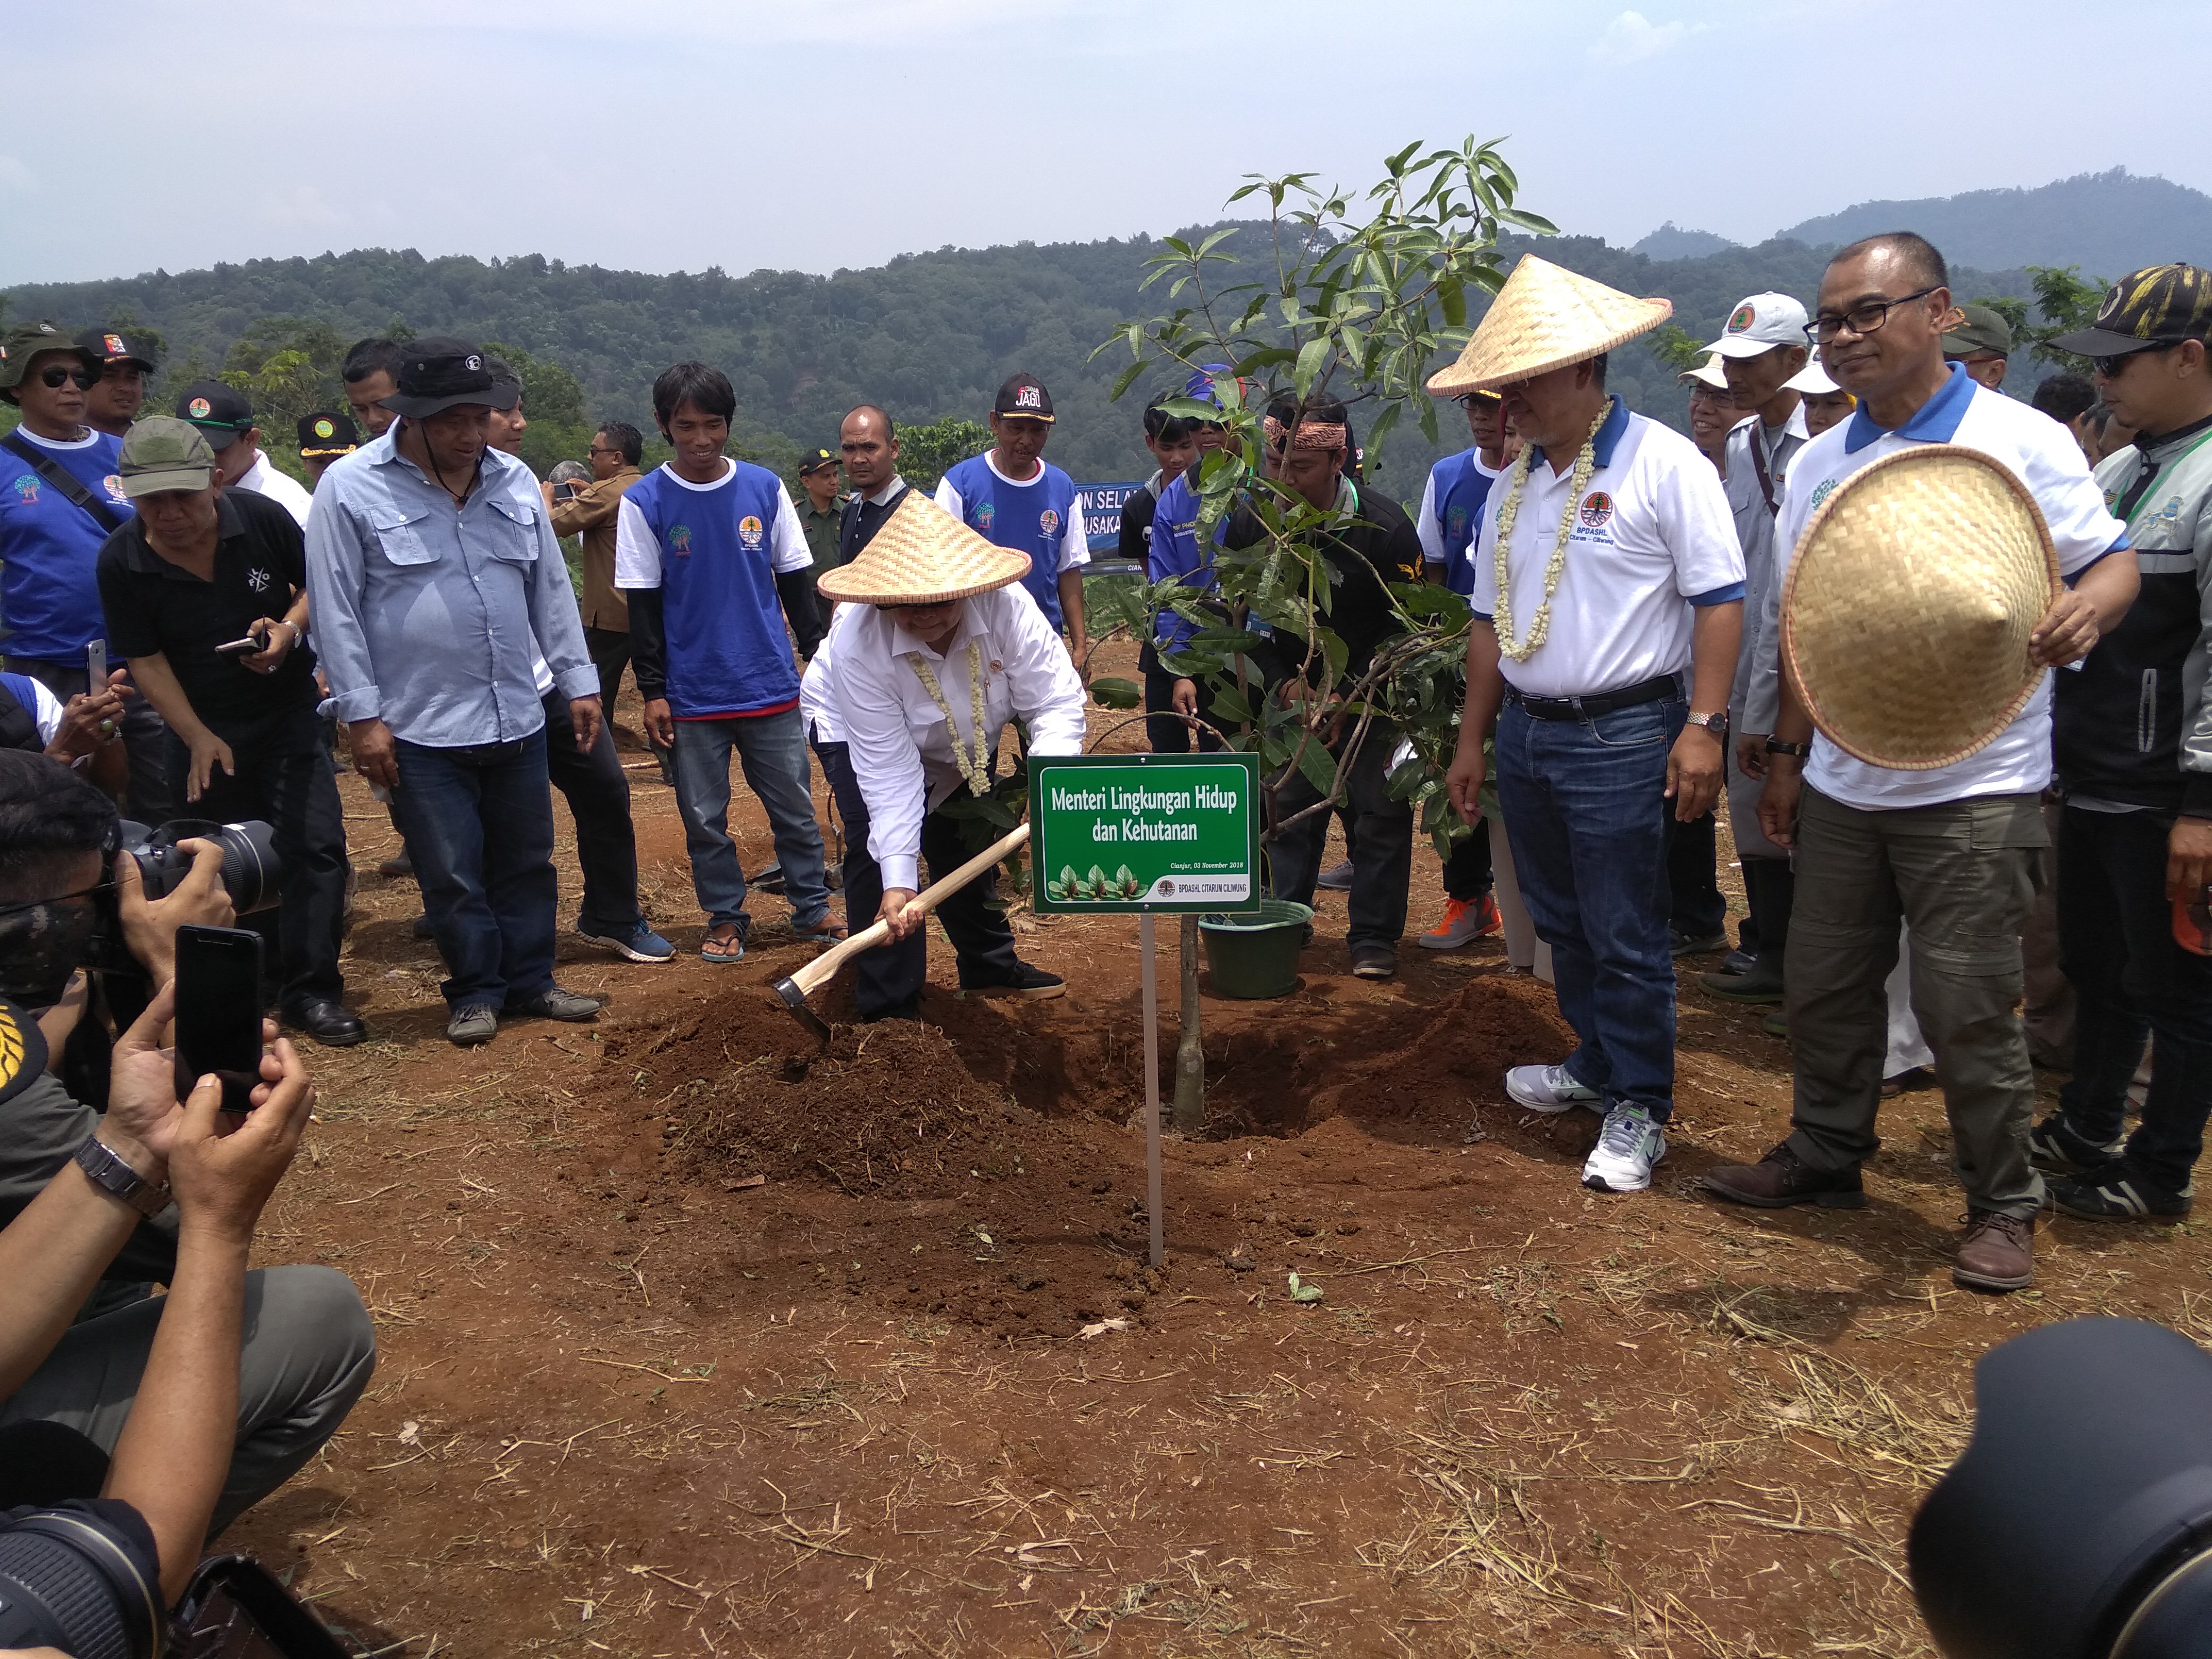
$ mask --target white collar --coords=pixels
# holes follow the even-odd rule
[[[891,478],[880,491],[864,499],[867,505],[882,506],[887,503],[895,495],[906,487],[902,477],[895,472]]]
[[[665,471],[672,481],[682,488],[696,492],[702,492],[718,489],[732,477],[736,469],[736,461],[726,455],[723,459],[723,471],[718,477],[709,483],[697,483],[685,479],[675,471],[672,462],[663,464],[662,471]]]
[[[1014,479],[1005,473],[996,465],[994,450],[984,452],[983,458],[990,472],[1000,481],[1016,488],[1028,488],[1042,483],[1044,479],[1047,464],[1038,458],[1036,472],[1026,479]]]

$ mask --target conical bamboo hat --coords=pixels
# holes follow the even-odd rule
[[[1932,769],[1964,759],[1995,740],[2028,703],[2045,672],[2029,659],[2029,637],[2061,588],[2050,532],[2031,494],[2010,470],[1983,453],[1957,445],[1927,445],[1899,451],[1865,466],[1836,488],[1812,516],[1791,562],[1782,599],[1783,655],[1820,732],[1849,754],[1875,765],[1905,770]]]
[[[1647,332],[1671,317],[1672,302],[1663,298],[1637,299],[1530,254],[1516,264],[1455,364],[1430,377],[1425,388],[1434,396],[1453,396],[1498,387],[1587,360]]]
[[[1022,580],[1031,564],[1026,554],[994,545],[918,490],[909,490],[863,550],[851,562],[821,574],[817,590],[834,600],[876,605],[932,605],[994,590]]]

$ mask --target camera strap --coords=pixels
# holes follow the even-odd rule
[[[90,516],[106,535],[120,528],[125,521],[93,495],[79,479],[21,436],[20,432],[12,430],[0,440],[0,445],[21,459],[61,495]]]

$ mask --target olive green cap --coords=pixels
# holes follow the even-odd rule
[[[1961,305],[1962,321],[1942,336],[1942,349],[1947,358],[1962,358],[1984,352],[2009,356],[2013,343],[2012,330],[2003,316],[1990,307],[1978,302]]]
[[[215,454],[202,431],[188,422],[170,417],[149,416],[133,423],[122,441],[118,472],[124,494],[133,499],[160,492],[204,490],[215,480]]]
[[[19,386],[33,359],[44,352],[60,352],[76,356],[96,376],[101,367],[97,359],[52,321],[17,324],[0,334],[0,391]]]

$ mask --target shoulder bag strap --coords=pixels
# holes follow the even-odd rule
[[[67,499],[90,516],[106,534],[121,528],[124,521],[90,493],[81,481],[13,430],[0,439],[0,445],[23,460]]]
[[[1757,477],[1771,517],[1778,517],[1778,506],[1762,442],[1763,422],[1754,411],[1747,435],[1748,447]]]

